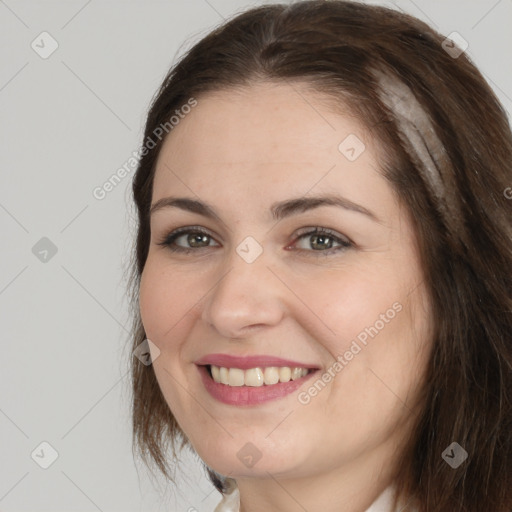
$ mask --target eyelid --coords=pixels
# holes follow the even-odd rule
[[[316,234],[326,236],[334,240],[339,246],[330,248],[325,250],[320,250],[316,251],[312,249],[298,249],[294,248],[293,250],[300,253],[304,253],[309,256],[322,257],[322,256],[327,257],[331,255],[335,255],[348,249],[356,247],[350,238],[332,229],[319,226],[311,226],[302,228],[297,231],[294,239],[291,245],[295,245],[302,237],[312,236]]]
[[[311,234],[319,233],[328,235],[334,238],[340,239],[340,240],[350,244],[355,245],[349,237],[332,229],[320,226],[311,226],[302,228],[296,231],[295,239],[297,239],[304,235]]]
[[[356,246],[350,238],[334,230],[320,226],[308,226],[298,229],[294,234],[293,241],[286,248],[297,243],[300,238],[308,235],[312,236],[316,234],[328,236],[340,245],[337,247],[317,251],[304,249],[292,249],[295,251],[303,253],[309,253],[326,256]],[[166,247],[173,252],[184,254],[213,247],[209,245],[204,247],[195,248],[191,247],[173,246],[172,243],[181,236],[192,233],[198,233],[203,234],[218,243],[214,235],[208,230],[199,225],[194,226],[183,226],[173,230],[166,234],[157,244]]]
[[[173,241],[180,236],[191,233],[200,233],[205,235],[216,241],[216,237],[207,229],[197,225],[191,225],[189,226],[183,226],[167,232],[159,242],[157,242],[157,245],[170,246],[170,242]],[[184,251],[191,250],[198,250],[193,248],[180,248]]]

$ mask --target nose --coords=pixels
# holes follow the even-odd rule
[[[202,319],[211,326],[224,338],[241,338],[253,333],[255,327],[263,328],[277,325],[282,319],[286,312],[284,298],[285,288],[282,283],[268,267],[264,251],[252,264],[245,261],[234,249],[219,274],[220,278],[211,293],[207,295],[203,304]]]

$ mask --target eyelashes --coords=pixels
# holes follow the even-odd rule
[[[291,249],[302,252],[309,252],[316,256],[325,256],[345,250],[355,245],[348,238],[330,229],[321,227],[307,228],[303,228],[296,233],[292,245],[296,245],[297,241],[307,240],[309,236],[308,248]],[[203,251],[211,247],[217,247],[219,246],[210,244],[214,239],[210,233],[200,226],[190,226],[179,228],[166,235],[157,245],[163,246],[172,252],[177,253],[188,254],[194,252]],[[182,238],[184,239],[186,244],[199,244],[195,246],[184,247],[175,243]],[[334,247],[333,244],[339,244]]]
[[[213,237],[204,229],[198,226],[193,226],[176,229],[166,236],[157,244],[166,247],[173,252],[190,253],[188,252],[197,251],[205,248],[209,246],[197,247],[192,247],[188,248],[176,245],[175,241],[179,238],[185,235],[196,235],[196,242],[198,238],[207,239],[213,240]]]

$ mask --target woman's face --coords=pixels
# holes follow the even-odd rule
[[[259,84],[240,91],[225,91],[203,96],[167,137],[158,159],[153,191],[150,247],[140,286],[140,310],[147,337],[157,348],[153,367],[161,390],[178,423],[202,459],[220,473],[237,478],[277,476],[293,478],[336,472],[370,476],[387,467],[410,426],[417,391],[429,356],[429,308],[411,222],[379,170],[378,147],[353,117],[332,112],[322,97],[303,86]],[[168,235],[180,228],[188,228],[172,240]]]

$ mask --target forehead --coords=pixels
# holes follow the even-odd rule
[[[279,160],[281,156],[294,160],[318,159],[321,151],[337,155],[337,142],[341,142],[343,136],[355,132],[366,138],[364,125],[351,116],[340,100],[335,106],[335,100],[310,89],[306,85],[298,83],[272,83],[266,82],[249,87],[211,92],[197,98],[197,105],[174,129],[164,144],[163,153],[170,148],[174,157],[186,156],[186,160],[199,163],[206,158],[230,161],[238,159],[256,162],[264,160]],[[192,146],[202,151],[189,151]],[[262,148],[271,152],[262,154]]]
[[[300,195],[315,187],[316,192],[342,189],[359,199],[376,194],[375,181],[384,186],[378,162],[378,146],[363,124],[351,114],[341,102],[335,104],[333,99],[298,83],[262,83],[241,89],[216,91],[196,98],[198,103],[179,123],[165,140],[158,159],[154,185],[154,201],[176,187],[186,190],[187,185],[196,195],[203,195],[222,186],[229,186],[231,190],[243,189],[269,196],[269,185],[275,186],[276,197],[292,188]]]

